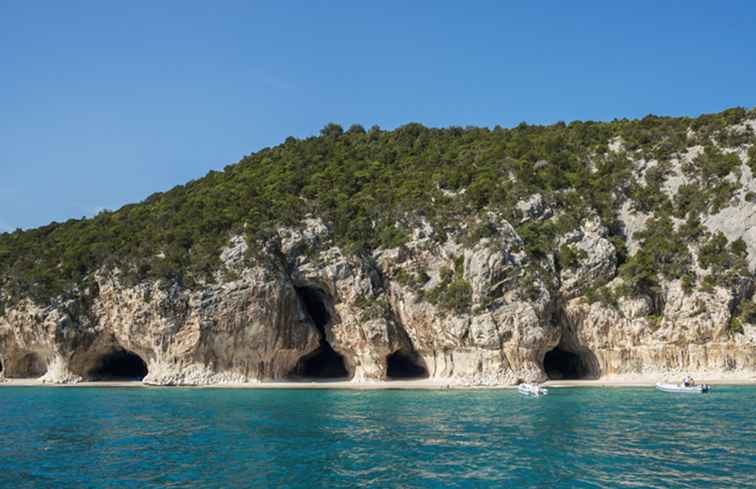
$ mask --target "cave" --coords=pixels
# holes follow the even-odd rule
[[[399,350],[387,356],[386,360],[387,364],[387,379],[392,380],[402,380],[428,378],[428,372],[419,356],[415,353],[409,353]]]
[[[325,335],[325,327],[330,321],[330,314],[325,303],[324,293],[317,288],[309,287],[298,287],[296,289],[298,296],[305,307],[306,312],[315,324],[321,334]]]
[[[0,373],[4,372],[3,371],[3,363],[1,358],[0,360]]]
[[[546,353],[543,364],[545,372],[550,380],[578,380],[595,378],[593,355],[589,352],[583,352],[577,353],[561,349],[558,345],[552,350]]]
[[[15,363],[15,369],[13,369],[13,376],[19,378],[35,378],[43,376],[47,372],[47,367],[45,362],[40,355],[33,353],[28,353],[22,357],[19,361]]]
[[[307,313],[319,332],[320,342],[318,349],[312,353],[300,359],[290,376],[295,378],[310,379],[329,379],[333,380],[349,378],[350,374],[346,367],[343,357],[333,349],[326,337],[326,326],[331,322],[331,315],[326,304],[326,295],[320,290],[313,287],[297,287],[296,292]]]
[[[121,348],[116,348],[98,359],[96,366],[89,372],[88,376],[93,380],[107,381],[108,380],[141,380],[147,375],[148,371],[146,364],[138,355]]]

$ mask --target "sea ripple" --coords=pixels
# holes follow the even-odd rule
[[[526,398],[512,391],[364,391],[309,390],[6,388],[0,389],[0,488],[174,488],[287,487],[291,488],[392,487],[705,488],[756,487],[756,425],[754,421],[755,387],[721,387],[704,396],[677,396],[642,388],[591,388],[553,389],[548,397]]]

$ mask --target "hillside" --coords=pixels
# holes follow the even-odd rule
[[[756,110],[733,109],[692,119],[649,116],[642,119],[514,127],[429,129],[412,123],[391,131],[327,125],[319,136],[301,140],[291,138],[200,179],[96,217],[0,235],[0,359],[19,375],[57,371],[51,379],[87,377],[114,350],[139,354],[157,383],[205,383],[228,379],[267,379],[314,373],[307,361],[344,357],[339,375],[385,379],[391,355],[400,354],[401,370],[477,383],[500,383],[547,375],[546,354],[556,347],[561,371],[582,376],[671,368],[753,368],[754,272],[756,253]],[[716,344],[715,352],[694,353],[708,344]],[[668,348],[686,348],[680,360]],[[242,342],[244,354],[228,354]],[[141,344],[135,334],[151,339]]]

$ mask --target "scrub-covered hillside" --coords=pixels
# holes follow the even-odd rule
[[[753,284],[756,247],[756,110],[732,109],[691,119],[648,116],[642,119],[514,127],[429,129],[412,123],[391,131],[327,125],[319,136],[300,140],[291,138],[200,179],[96,217],[0,235],[0,356],[10,373],[51,373],[52,379],[89,377],[114,350],[139,355],[158,383],[204,383],[226,379],[264,379],[316,375],[323,356],[335,360],[324,370],[351,377],[386,378],[392,355],[401,354],[402,371],[489,384],[548,375],[594,376],[607,373],[696,366],[703,368],[753,368],[752,324],[756,321]],[[687,349],[676,358],[669,348]],[[695,349],[717,343],[716,351]]]

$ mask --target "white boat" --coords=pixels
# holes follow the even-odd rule
[[[522,394],[538,396],[548,394],[548,389],[545,388],[538,384],[523,383],[523,384],[518,385],[518,391]]]
[[[678,384],[656,383],[656,389],[661,391],[675,393],[685,393],[696,394],[705,393],[710,390],[710,386],[703,384],[698,384],[694,385],[686,386],[682,384]]]

